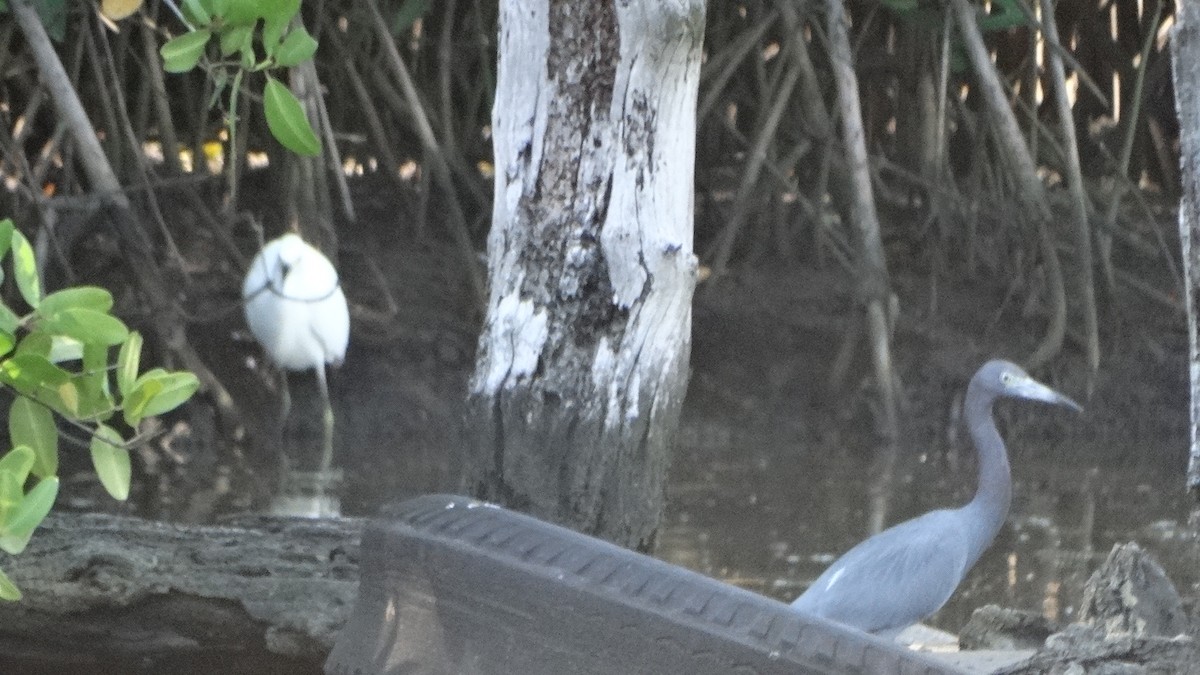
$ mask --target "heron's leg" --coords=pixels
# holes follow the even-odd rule
[[[322,474],[326,473],[332,468],[333,454],[333,443],[334,417],[326,379],[325,366],[322,362],[316,369],[319,388],[323,403],[323,428],[324,433],[321,460],[319,469]]]

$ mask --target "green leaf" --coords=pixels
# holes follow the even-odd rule
[[[19,589],[4,572],[0,568],[0,600],[11,601],[18,601],[23,597]]]
[[[261,15],[258,0],[215,0],[213,4],[214,12],[226,26],[249,25],[253,27]]]
[[[14,230],[12,234],[12,247],[14,272],[19,292],[30,307],[37,309],[41,299],[41,288],[34,250],[27,239],[19,231]]]
[[[262,69],[258,67],[257,56],[253,49],[249,50],[244,50],[240,52],[240,61],[241,71],[246,72],[256,72]],[[240,79],[234,81],[239,83]]]
[[[59,479],[55,477],[41,479],[36,486],[27,493],[22,501],[12,510],[4,523],[0,524],[0,549],[14,555],[23,551],[34,531],[44,520],[53,506],[59,487]]]
[[[300,11],[300,0],[260,0],[256,3],[260,15],[264,20],[262,39],[268,56],[272,55],[280,43],[281,38]]]
[[[74,417],[79,417],[79,406],[80,402],[78,390],[76,386],[73,382],[67,382],[57,386],[52,390],[54,395],[57,399],[57,405],[56,409],[65,416]],[[45,403],[48,396],[45,398],[38,397]],[[51,398],[49,400],[53,401],[55,399]]]
[[[257,0],[257,2],[252,3],[258,12],[258,16],[268,21],[280,21],[287,22],[297,15],[300,9],[301,4],[301,0]]]
[[[267,19],[264,23],[261,35],[261,40],[264,47],[264,52],[268,58],[273,57],[281,44],[283,36],[291,23],[290,18],[277,18],[275,19]]]
[[[83,374],[87,375],[91,375],[99,373],[103,374],[107,374],[108,370],[108,363],[109,345],[105,345],[100,342],[92,342],[85,345],[83,351]]]
[[[254,27],[252,23],[243,25],[233,26],[221,32],[220,37],[220,46],[222,57],[228,57],[239,52],[252,51],[253,43],[253,35]]]
[[[0,382],[7,384],[23,395],[31,397],[65,415],[74,415],[78,401],[77,393],[71,381],[71,374],[48,361],[45,357],[36,354],[20,352],[0,364]]]
[[[11,333],[1,330],[0,331],[0,357],[7,356],[13,349],[16,343],[16,338]]]
[[[118,354],[116,375],[117,379],[118,389],[122,397],[128,396],[134,386],[140,364],[140,357],[143,341],[140,333],[134,331],[129,333],[125,342],[121,347]]]
[[[199,386],[199,380],[195,375],[189,372],[176,372],[161,376],[154,381],[161,384],[160,390],[150,397],[142,411],[142,417],[157,415],[167,412],[177,407],[186,401],[195,393]]]
[[[49,361],[49,357],[53,346],[53,336],[47,333],[35,329],[34,332],[29,333],[19,343],[16,351],[18,356],[23,355],[35,355],[43,358]]]
[[[274,52],[274,58],[277,65],[284,67],[294,66],[313,57],[318,47],[318,43],[307,31],[302,25],[289,32],[282,42]]]
[[[92,421],[103,421],[108,419],[116,409],[109,381],[108,357],[109,347],[96,343],[89,343],[84,347],[83,358],[83,371],[72,379],[80,394],[79,413],[81,419]]]
[[[406,0],[406,2],[401,6],[393,20],[391,29],[393,36],[398,37],[404,32],[408,30],[418,19],[427,13],[429,6],[429,0]]]
[[[287,148],[298,154],[306,156],[316,156],[320,151],[320,145],[299,102],[289,89],[275,78],[268,76],[264,92],[264,110],[269,129],[274,137]]]
[[[112,346],[123,343],[128,335],[128,328],[117,318],[107,313],[80,307],[71,307],[60,311],[41,322],[40,327],[45,331],[74,338],[84,343],[95,343]]]
[[[211,0],[182,0],[182,10],[188,22],[195,26],[206,26],[210,23],[213,12],[212,4]]]
[[[14,472],[0,471],[0,525],[6,522],[13,510],[24,498],[24,485],[28,476],[28,472],[23,478]]]
[[[103,288],[92,286],[80,286],[65,289],[52,293],[43,298],[38,307],[38,314],[44,317],[50,317],[61,311],[72,308],[81,308],[106,313],[110,311],[113,306],[113,298],[110,292]]]
[[[0,259],[10,251],[11,242],[11,237],[15,227],[11,218],[5,218],[0,221]],[[0,275],[0,281],[4,277]]]
[[[12,444],[16,446],[25,446],[33,452],[35,459],[31,472],[40,477],[55,476],[58,466],[58,440],[57,431],[51,411],[43,405],[24,397],[18,397],[11,406],[9,412],[9,433]]]
[[[29,446],[18,445],[0,458],[0,473],[10,473],[16,477],[19,485],[25,482],[36,461],[35,453]]]
[[[112,400],[102,395],[97,393],[97,388],[94,383],[94,374],[82,377],[73,385],[78,393],[79,398],[75,415],[79,421],[99,423],[109,421],[118,409]]]
[[[0,364],[0,380],[23,392],[28,389],[34,389],[41,385],[55,387],[70,380],[70,373],[54,365],[46,357],[36,354],[22,352]]]
[[[31,354],[39,356],[52,363],[59,363],[81,359],[83,355],[83,343],[76,339],[62,335],[56,335],[46,332],[39,326],[34,332],[27,334],[17,347],[17,354]]]
[[[211,31],[207,29],[199,29],[171,39],[160,48],[160,53],[164,61],[164,69],[171,73],[183,73],[192,70],[198,63],[204,52],[211,35]]]
[[[122,437],[113,428],[100,424],[93,436],[90,445],[92,461],[101,483],[112,497],[120,501],[125,501],[129,495],[131,480],[131,465],[129,452],[124,446]]]
[[[123,417],[128,425],[135,429],[145,415],[145,410],[151,399],[159,394],[163,388],[163,381],[155,379],[145,380],[139,379],[134,385],[131,393],[122,402]]]
[[[154,368],[142,374],[135,382],[135,386],[139,386],[147,382],[161,379],[167,375],[169,372],[162,368]]]
[[[20,323],[20,318],[9,308],[0,301],[0,329],[11,334],[15,334]],[[0,277],[4,276],[0,273]]]

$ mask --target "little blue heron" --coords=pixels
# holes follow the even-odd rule
[[[1011,475],[1006,449],[992,416],[993,402],[1002,397],[1036,400],[1065,406],[1081,412],[1078,403],[1031,378],[1022,368],[1010,362],[994,360],[983,365],[970,380],[965,397],[965,418],[978,455],[978,486],[974,498],[961,508],[936,510],[890,528],[863,541],[835,561],[791,606],[795,609],[889,638],[933,614],[946,603],[964,577],[992,542],[1005,521],[1011,501]]]
[[[325,370],[326,364],[337,365],[344,359],[349,337],[349,320],[347,302],[340,285],[338,275],[330,260],[295,233],[288,233],[266,244],[253,260],[242,289],[246,319],[251,331],[272,362],[288,371],[315,370],[324,406],[324,435],[320,471],[326,472],[332,467],[333,429],[334,419],[328,391]],[[291,409],[285,374],[283,389],[284,418]]]

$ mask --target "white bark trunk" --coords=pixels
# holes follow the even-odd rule
[[[1180,128],[1180,151],[1182,194],[1179,211],[1179,222],[1187,299],[1186,304],[1189,333],[1189,353],[1191,392],[1191,436],[1187,483],[1193,493],[1200,491],[1200,335],[1197,330],[1200,313],[1200,297],[1196,294],[1200,285],[1200,33],[1200,0],[1181,0],[1176,7],[1176,27],[1171,38],[1174,85]]]
[[[477,494],[627,545],[648,545],[661,514],[668,445],[674,434],[685,388],[690,345],[691,301],[697,265],[692,252],[692,196],[696,104],[704,14],[704,0],[608,0],[580,3],[563,0],[505,0],[501,1],[498,85],[493,118],[496,175],[493,223],[488,245],[490,284],[488,310],[470,394],[476,438],[467,468],[469,487]]]

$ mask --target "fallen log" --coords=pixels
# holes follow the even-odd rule
[[[38,530],[26,551],[16,557],[0,557],[0,563],[25,595],[19,603],[0,603],[0,673],[168,672],[179,673],[318,673],[349,613],[358,583],[358,545],[364,521],[353,519],[309,520],[254,516],[219,526],[175,525],[110,515],[53,514]]]
[[[915,672],[1041,672],[1051,660],[1095,663],[1145,660],[1179,665],[1195,663],[1196,648],[1190,640],[1143,637],[1094,651],[1075,640],[1063,640],[1022,664],[984,663],[982,654],[943,655],[941,664],[871,638],[797,616],[778,603],[657,561],[497,508],[473,508],[475,501],[442,495],[422,497],[399,506],[371,526],[367,589],[359,598],[360,543],[365,521],[353,519],[310,520],[255,516],[216,526],[174,525],[120,516],[53,514],[21,556],[0,558],[0,563],[26,595],[19,603],[0,603],[0,673],[72,675],[97,672],[152,673],[317,674],[323,672],[389,672],[395,657],[411,665],[426,660],[424,673],[458,672],[462,658],[475,654],[479,672],[503,672],[516,656],[532,658],[526,672],[564,672],[553,657],[569,653],[604,656],[578,672],[707,672],[703,665],[724,654],[736,662],[762,661],[762,673],[800,664],[799,672],[861,670]],[[660,653],[662,644],[687,645],[694,641],[701,651],[674,659]],[[358,597],[359,607],[329,664],[325,662]],[[592,625],[611,614],[619,640]],[[486,630],[465,630],[490,612]],[[527,655],[513,645],[539,643]],[[648,643],[645,650],[630,653],[637,640]],[[539,557],[542,549],[555,553],[550,560]],[[581,633],[580,617],[592,621]]]

